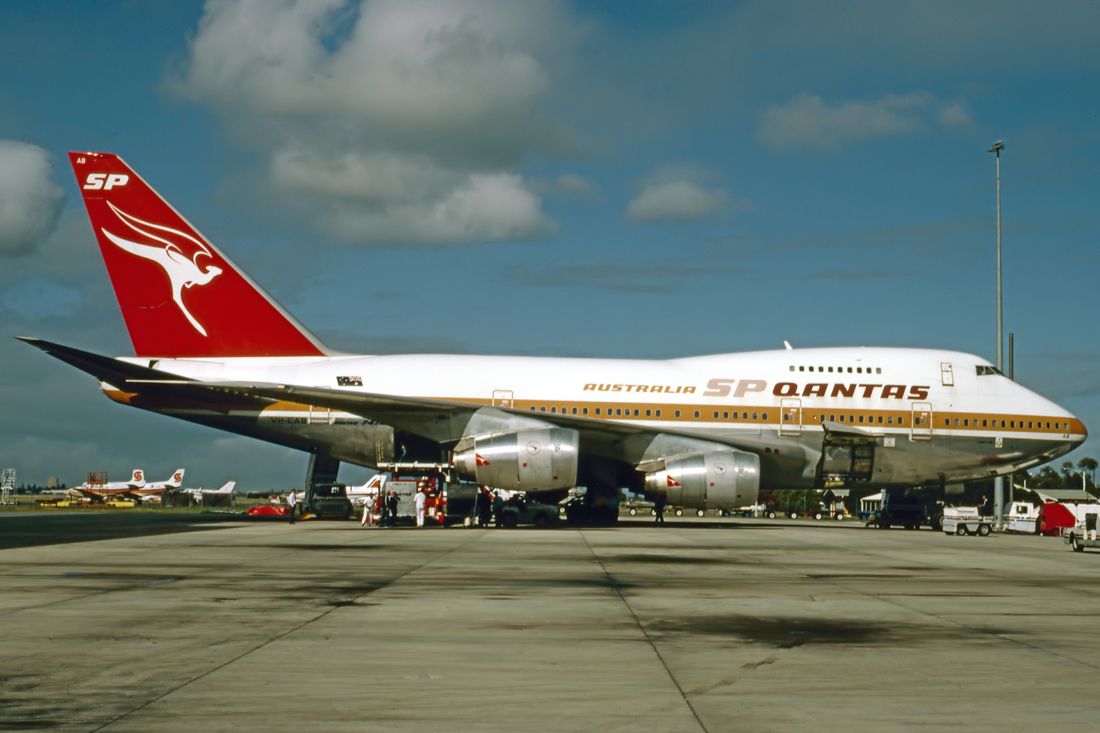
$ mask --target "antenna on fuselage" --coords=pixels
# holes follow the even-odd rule
[[[786,350],[793,350],[792,346],[788,340],[784,340],[783,343],[785,347]]]

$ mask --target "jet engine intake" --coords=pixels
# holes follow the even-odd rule
[[[474,479],[477,483],[503,489],[525,491],[541,491],[570,488],[576,485],[579,453],[579,434],[576,430],[557,427],[523,429],[512,432],[466,437],[459,441],[453,453],[452,463],[459,474]]]
[[[666,460],[664,468],[645,474],[645,489],[648,494],[665,494],[670,505],[701,509],[709,508],[728,509],[754,504],[758,499],[760,480],[760,466],[759,457],[752,453],[732,449],[727,450],[676,456]]]

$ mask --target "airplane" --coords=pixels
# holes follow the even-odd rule
[[[182,484],[185,473],[185,468],[177,468],[169,478],[163,481],[145,483],[143,486],[137,487],[123,493],[129,498],[145,502],[159,502],[163,494],[168,491],[178,489]]]
[[[130,478],[126,481],[99,484],[86,482],[80,485],[63,490],[68,496],[89,498],[99,500],[119,497],[135,490],[140,489],[146,485],[143,469],[136,468],[132,470]]]
[[[384,492],[389,475],[385,473],[378,473],[371,477],[363,485],[346,487],[346,496],[356,510],[360,510],[367,501],[373,501]]]
[[[594,519],[615,522],[614,499],[620,487],[666,497],[669,504],[693,508],[734,508],[755,503],[759,490],[945,485],[1006,474],[1055,460],[1087,439],[1085,424],[1064,408],[1013,381],[979,355],[935,349],[852,347],[792,349],[718,354],[662,360],[453,355],[352,355],[329,349],[279,305],[117,156],[110,153],[72,152],[70,159],[136,355],[113,358],[31,337],[22,340],[96,377],[104,394],[116,402],[309,452],[307,482],[334,481],[341,461],[369,467],[393,461],[395,442],[413,460],[446,462],[456,474],[495,488],[561,495],[582,485]]]
[[[201,488],[191,488],[181,489],[181,493],[187,494],[191,496],[193,500],[200,502],[211,497],[224,496],[232,494],[235,488],[236,481],[228,481],[219,488],[215,490],[209,490]]]

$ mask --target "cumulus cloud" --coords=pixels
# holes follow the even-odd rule
[[[953,128],[968,126],[972,121],[965,105],[959,102],[943,102],[927,91],[901,95],[886,95],[874,100],[850,100],[831,105],[817,95],[802,93],[765,111],[756,132],[761,142],[775,150],[791,150],[800,149],[821,151],[834,150],[846,144],[872,138],[909,135],[927,132],[934,126]]]
[[[657,181],[644,186],[637,196],[627,206],[627,215],[632,219],[640,221],[673,220],[695,219],[712,214],[723,208],[729,201],[729,195],[721,188],[706,188],[701,184],[685,178],[676,178],[668,180]]]
[[[38,146],[11,140],[0,140],[0,257],[27,254],[52,233],[56,226],[65,197],[65,192],[53,179],[53,172],[48,153]]]
[[[212,107],[269,156],[271,179],[293,200],[319,212],[318,224],[356,241],[455,242],[536,237],[550,230],[534,187],[516,172],[527,156],[554,150],[565,136],[539,108],[549,86],[554,56],[576,31],[564,7],[553,3],[533,6],[486,0],[442,0],[414,3],[385,0],[351,3],[340,0],[210,1],[191,43],[189,57],[170,84],[184,98]],[[335,219],[324,203],[338,210]]]

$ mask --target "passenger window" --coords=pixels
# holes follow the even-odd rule
[[[597,408],[599,407],[595,408],[595,415],[597,415],[597,416],[601,414],[601,408]]]
[[[622,414],[622,409],[620,408],[616,408],[615,412],[616,416],[621,416]]]
[[[694,418],[696,418],[696,419],[700,417],[700,411],[696,410],[695,412],[694,410]]]
[[[805,371],[805,367],[803,366],[799,366],[799,372],[803,372]]]
[[[809,369],[810,372],[814,372],[814,366],[810,366]]]
[[[725,411],[721,414],[723,415],[723,419],[729,419],[729,412],[727,411]]]
[[[639,409],[634,409],[634,413],[633,413],[635,417],[639,416]]]
[[[550,409],[551,414],[552,413],[556,413],[557,412],[557,408],[554,406],[553,405]]]
[[[793,372],[795,371],[795,367],[794,365],[790,365],[789,367],[789,371]]]
[[[887,416],[887,424],[893,424],[894,421],[893,416]]]
[[[875,373],[877,374],[881,374],[882,371],[881,368],[876,368]]]
[[[768,413],[764,412],[763,414],[762,412],[762,419],[765,421],[769,420],[768,419]]]
[[[831,365],[829,368],[828,366],[828,371],[829,373],[833,373],[834,369]]]
[[[718,411],[714,411],[713,413],[713,417],[714,419],[718,419],[719,415]]]
[[[652,412],[651,409],[646,409],[645,415],[648,417],[650,417]]]
[[[757,420],[758,418],[758,413],[754,412],[752,414],[752,418],[753,420]]]
[[[864,424],[864,416],[862,415],[860,415],[858,419],[858,422],[862,424],[863,422]]]
[[[588,409],[589,408],[586,407],[582,408],[583,415],[588,415]]]
[[[988,427],[988,420],[986,419],[982,419],[982,427]]]
[[[659,409],[658,408],[655,412],[655,416],[657,417],[661,417],[662,413],[663,412]]]
[[[676,410],[674,414],[675,417],[678,418],[681,416],[681,412],[680,410]]]
[[[862,367],[857,367],[856,370],[857,373],[862,373]]]

